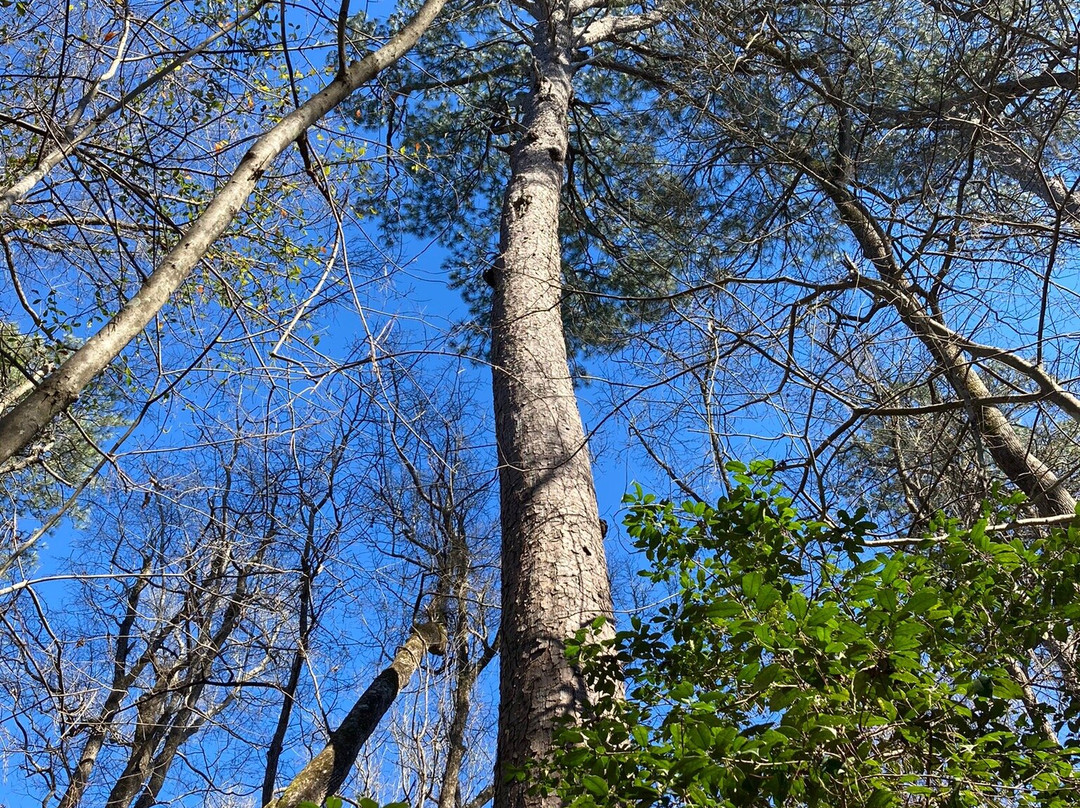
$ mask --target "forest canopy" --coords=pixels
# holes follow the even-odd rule
[[[1075,620],[1080,328],[1078,313],[1080,18],[1061,0],[723,0],[404,0],[400,3],[83,0],[60,5],[0,1],[0,619],[0,805],[290,807],[334,799],[451,808],[554,808],[561,804],[859,805],[1066,805],[1073,798],[1080,659]]]

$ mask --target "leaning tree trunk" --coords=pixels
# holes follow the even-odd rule
[[[335,794],[344,782],[362,746],[370,736],[403,687],[407,684],[417,669],[425,652],[440,655],[445,654],[446,632],[441,623],[425,623],[414,627],[405,644],[398,649],[390,665],[380,673],[357,701],[337,729],[333,731],[327,744],[292,781],[280,796],[265,808],[296,808],[304,801],[321,805],[327,797]]]
[[[945,334],[943,324],[928,311],[904,277],[901,267],[897,264],[890,239],[872,215],[849,190],[827,177],[827,171],[819,165],[813,167],[813,172],[832,201],[844,224],[856,239],[865,257],[877,270],[881,282],[868,279],[867,287],[878,297],[892,306],[902,321],[930,352],[960,399],[968,404],[969,417],[976,433],[1003,474],[1029,497],[1034,507],[1044,516],[1075,514],[1076,500],[1051,468],[1029,449],[1000,409],[985,402],[991,394],[974,363],[967,359],[959,346]]]
[[[500,256],[495,268],[492,319],[493,390],[500,473],[502,542],[502,618],[500,658],[501,690],[495,808],[527,808],[558,803],[556,799],[529,793],[529,783],[509,777],[531,760],[543,759],[550,750],[553,726],[559,718],[578,711],[586,695],[581,678],[564,656],[564,641],[599,615],[611,613],[610,592],[589,456],[569,370],[561,314],[561,255],[558,234],[560,199],[568,141],[568,115],[573,71],[569,58],[572,35],[567,6],[545,5],[546,16],[533,27],[534,84],[524,110],[522,135],[511,155],[511,173],[501,218]]]
[[[867,284],[871,292],[894,308],[901,320],[931,353],[960,399],[966,402],[971,425],[1001,472],[1028,497],[1039,514],[1045,517],[1064,516],[1076,513],[1076,499],[1052,469],[1036,455],[1020,437],[1001,409],[984,402],[992,395],[975,364],[966,357],[952,332],[928,311],[904,277],[887,235],[873,216],[848,190],[828,180],[823,185],[844,223],[859,244],[864,256],[877,270],[880,280]],[[1044,644],[1059,670],[1064,688],[1073,693],[1080,691],[1080,656],[1077,652],[1080,643],[1074,635],[1062,642],[1048,632]],[[1075,406],[1070,395],[1064,403],[1072,414]]]
[[[277,157],[309,128],[350,97],[352,93],[407,53],[437,17],[446,0],[426,0],[411,19],[384,45],[366,55],[364,59],[342,66],[337,75],[321,90],[259,137],[253,144],[225,184],[215,194],[196,221],[120,310],[49,376],[7,412],[0,415],[0,465],[25,448],[54,417],[76,401],[90,383],[107,367],[134,338],[154,319],[204,256],[233,222],[240,209]]]

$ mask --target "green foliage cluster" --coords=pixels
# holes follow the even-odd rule
[[[89,441],[103,439],[114,429],[128,423],[121,410],[121,393],[107,377],[91,385],[63,418],[58,419],[45,430],[23,451],[0,467],[0,502],[20,517],[43,518],[61,505],[99,459],[100,455]],[[24,334],[14,324],[0,322],[0,401],[7,408],[29,392],[37,381],[66,358],[66,349],[49,344],[43,337]],[[78,520],[83,513],[77,508],[70,513]]]
[[[509,155],[524,133],[523,112],[533,88],[534,68],[526,39],[508,32],[507,15],[515,17],[513,28],[525,31],[535,24],[529,15],[498,4],[480,5],[447,16],[423,38],[409,57],[380,76],[381,86],[361,99],[351,116],[363,129],[381,131],[381,159],[373,163],[370,196],[357,206],[379,216],[389,239],[411,236],[438,241],[447,251],[445,265],[454,288],[460,289],[474,316],[462,338],[464,348],[483,353],[487,338],[490,290],[481,278],[498,257],[499,217],[509,175]],[[621,347],[638,324],[654,322],[669,312],[668,297],[712,263],[705,259],[719,248],[701,212],[701,189],[683,175],[674,145],[651,104],[657,91],[637,72],[635,51],[648,34],[640,34],[619,45],[603,43],[573,55],[576,83],[570,111],[566,180],[559,226],[563,252],[564,320],[571,357]],[[382,31],[355,19],[357,33],[381,37]]]
[[[983,517],[970,531],[939,523],[942,534],[913,552],[876,552],[864,543],[871,526],[860,513],[839,512],[833,524],[802,520],[763,464],[733,464],[733,490],[716,504],[660,501],[638,489],[627,497],[629,534],[652,565],[643,575],[671,593],[652,614],[632,617],[629,628],[602,642],[582,631],[568,651],[604,695],[584,722],[563,727],[550,781],[569,805],[814,806],[884,808],[888,806],[1076,806],[1080,792],[1080,694],[1055,669],[1051,646],[1075,635],[1080,615],[1080,534],[1076,527],[1050,531],[1026,546],[1018,539],[996,538],[985,527],[1017,504],[1016,499],[984,508]],[[617,686],[624,676],[629,684],[626,698]]]
[[[343,804],[343,801],[341,797],[334,795],[326,798],[326,800],[321,804],[311,801],[304,801],[300,802],[297,808],[342,808]]]

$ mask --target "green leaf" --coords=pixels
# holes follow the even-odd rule
[[[808,611],[808,602],[805,596],[798,592],[794,592],[789,600],[788,605],[791,614],[798,620],[804,620]]]
[[[582,778],[581,782],[585,789],[597,796],[603,797],[607,795],[608,791],[608,782],[603,778],[593,774],[585,774]]]
[[[935,606],[939,600],[938,594],[934,591],[928,590],[922,590],[909,599],[907,606],[912,613],[918,615],[923,614],[929,611],[931,607]]]
[[[780,592],[774,587],[768,584],[763,584],[755,600],[755,604],[756,608],[762,611],[766,611],[781,599]]]
[[[881,788],[876,788],[866,802],[866,808],[886,808],[896,803],[896,797],[892,790]]]
[[[689,732],[684,734],[684,737],[690,747],[702,750],[707,750],[711,748],[713,741],[713,732],[709,727],[699,722],[695,722],[689,727]]]
[[[606,805],[614,798],[706,808],[737,805],[849,805],[855,808],[898,808],[909,803],[946,808],[978,805],[976,795],[1009,794],[1017,805],[1064,808],[1057,778],[1070,782],[1078,771],[1071,752],[1043,742],[1018,706],[1024,695],[1008,673],[1016,654],[1050,634],[1068,639],[1080,613],[1073,596],[1051,597],[1062,581],[1073,581],[1080,557],[1048,537],[1027,546],[1011,541],[993,557],[1022,563],[1023,577],[966,546],[967,536],[955,525],[941,526],[948,538],[921,555],[894,553],[852,561],[840,534],[861,531],[858,513],[829,527],[829,545],[822,545],[822,532],[800,527],[792,501],[774,492],[735,488],[710,511],[711,527],[701,530],[694,503],[641,512],[640,546],[652,549],[653,580],[679,586],[675,597],[634,619],[613,640],[635,686],[615,711],[583,718],[562,738],[574,747],[558,755],[552,779],[568,783],[562,802],[572,808]],[[1079,707],[1060,708],[1048,691],[1035,691],[1041,709],[1066,723],[1080,716]],[[593,658],[582,663],[585,677],[599,664],[599,682],[610,680],[610,666]],[[941,782],[964,783],[951,796]],[[896,744],[880,745],[887,732]]]
[[[760,590],[764,580],[763,576],[757,572],[750,572],[742,576],[741,585],[742,591],[745,596],[752,599],[755,598]]]
[[[765,689],[775,681],[783,671],[783,667],[775,662],[764,667],[755,677],[752,686],[755,691],[761,691]]]
[[[671,699],[678,701],[682,701],[690,698],[695,693],[695,684],[691,681],[683,681],[671,688],[669,695]]]

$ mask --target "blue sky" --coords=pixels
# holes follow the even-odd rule
[[[307,178],[297,174],[291,187],[283,177],[272,195],[257,195],[258,210],[242,226],[255,229],[264,216],[272,224],[261,238],[295,243],[308,250],[298,277],[282,277],[273,250],[244,252],[242,237],[230,242],[231,253],[218,256],[184,290],[185,299],[160,320],[138,348],[140,367],[151,380],[137,378],[126,391],[136,403],[176,379],[181,368],[196,367],[176,395],[155,405],[119,451],[118,468],[107,468],[112,503],[138,511],[144,494],[158,494],[156,476],[181,492],[196,453],[182,448],[236,430],[258,441],[261,421],[309,428],[313,440],[326,440],[341,413],[361,399],[373,418],[388,420],[394,403],[382,371],[406,366],[435,403],[442,389],[465,390],[470,400],[464,427],[493,478],[489,368],[454,353],[453,332],[470,315],[442,265],[447,254],[433,241],[406,237],[387,241],[371,215],[351,204],[359,194],[345,182],[337,190],[343,227],[324,216],[306,232],[289,232],[292,208],[321,205]],[[716,494],[717,478],[709,473],[709,441],[694,399],[696,378],[678,371],[688,336],[704,338],[688,322],[672,320],[646,342],[611,356],[591,355],[585,362],[590,380],[578,387],[579,404],[591,440],[600,512],[609,522],[608,545],[620,607],[629,607],[639,596],[632,573],[638,562],[620,531],[622,495],[636,482],[664,497],[682,494],[653,464],[632,434],[635,427],[655,436],[655,449],[681,473],[702,472],[690,481],[707,497]],[[319,721],[317,695],[337,718],[358,684],[375,672],[398,640],[415,594],[407,564],[376,552],[394,545],[385,525],[365,520],[358,507],[334,599],[334,622],[324,634],[305,697],[310,699],[302,720],[308,728]],[[36,299],[55,289],[59,308],[79,322],[76,338],[91,332],[83,313],[95,316],[88,291],[116,274],[116,299],[132,288],[137,272],[152,268],[154,255],[133,251],[103,270],[54,250],[39,264],[19,265]],[[783,398],[744,408],[721,422],[741,460],[801,451],[799,413],[782,420]],[[37,576],[77,568],[113,538],[119,522],[103,517],[77,527],[66,521],[39,549]],[[962,290],[950,314],[987,316],[980,333],[1009,345],[1028,338],[1009,331],[1014,322],[1030,325],[1032,311],[1019,311],[1012,267],[999,265],[1001,297],[987,302],[976,287]],[[301,99],[324,80],[328,59],[327,19],[303,9],[290,11],[290,21],[316,46],[292,53]],[[377,155],[377,149],[340,116],[332,116],[312,136],[312,145],[327,160]],[[731,400],[768,396],[775,356],[750,356],[725,367]],[[216,171],[226,171],[242,156],[251,134],[208,123],[185,147],[209,149]],[[61,619],[90,617],[74,586],[67,581],[38,587],[45,608]],[[272,58],[249,78],[252,108],[284,94],[288,76]],[[1075,306],[1053,306],[1049,319],[1067,338],[1051,349],[1068,358],[1078,329]],[[24,805],[17,764],[9,761],[0,801]],[[30,326],[11,287],[0,288],[2,316]],[[1075,298],[1076,274],[1067,268],[1056,276],[1063,302]],[[269,355],[294,313],[303,314],[277,359]],[[333,169],[358,184],[366,178],[359,162]],[[210,174],[184,180],[206,192],[220,177]],[[832,327],[825,313],[811,312],[809,331]],[[31,211],[49,209],[46,194],[32,200]],[[359,440],[376,441],[379,429],[359,430]],[[199,353],[220,331],[221,339],[205,358]],[[390,6],[372,3],[368,16],[380,16]],[[239,299],[244,315],[233,319],[230,306]],[[748,299],[744,316],[753,323],[753,301]],[[326,693],[316,693],[312,682],[321,677]],[[19,528],[27,530],[33,523],[20,514]],[[203,753],[212,758],[218,749],[213,741]],[[812,346],[794,357],[811,360]],[[201,511],[183,500],[194,520]],[[296,170],[295,150],[284,163]],[[911,349],[898,341],[897,356]],[[694,315],[706,319],[708,303]],[[273,321],[278,304],[285,313]],[[486,511],[494,519],[493,498]],[[491,678],[483,690],[491,698]]]

